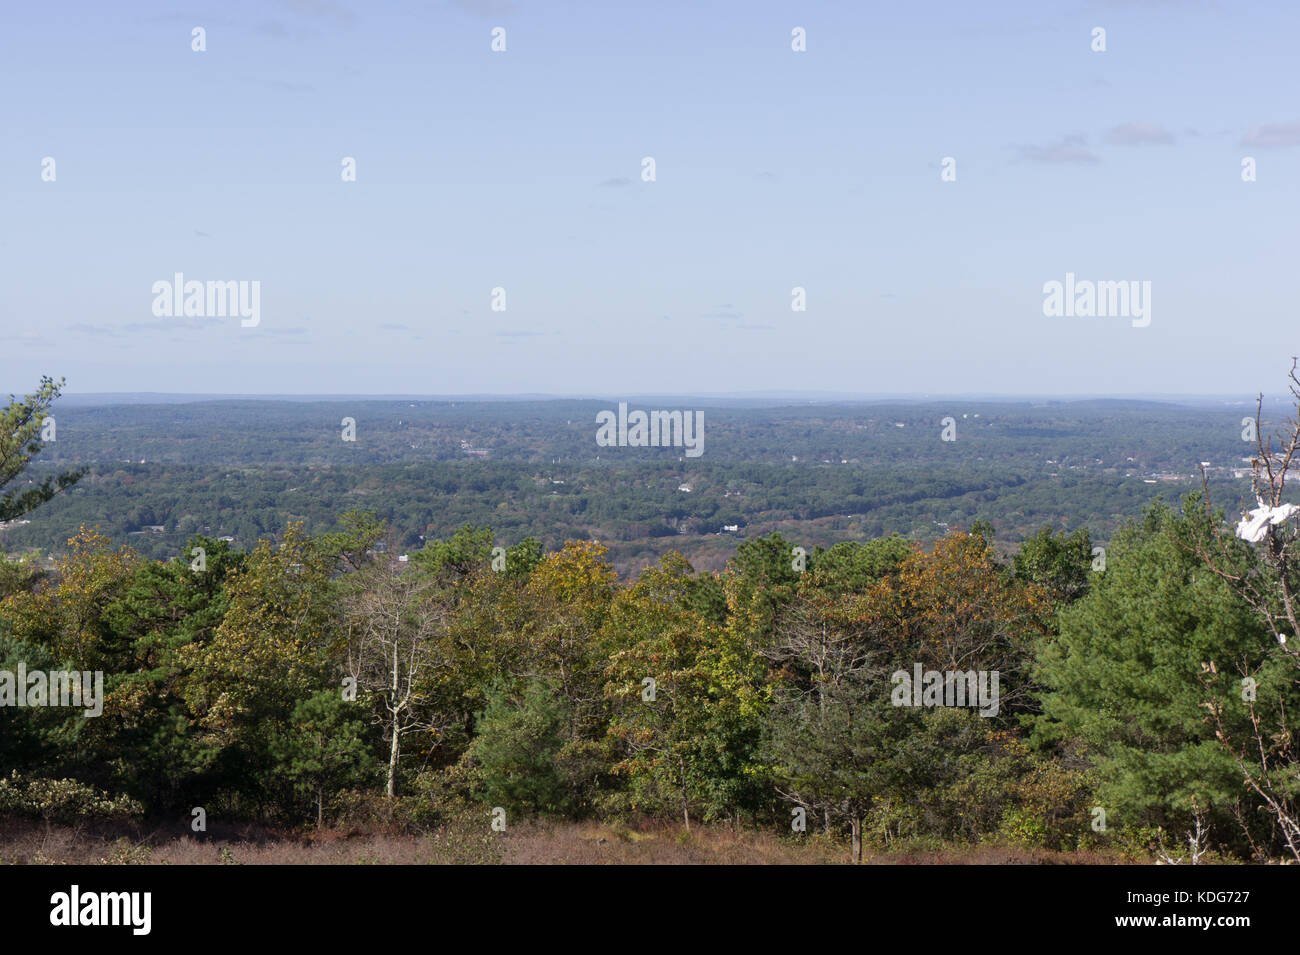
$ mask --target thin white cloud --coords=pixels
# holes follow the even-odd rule
[[[482,17],[498,17],[510,15],[518,9],[517,4],[512,0],[453,0],[453,5],[465,12]]]
[[[1158,124],[1145,122],[1131,122],[1113,127],[1107,134],[1106,140],[1109,144],[1130,146],[1147,145],[1165,145],[1172,144],[1177,140],[1174,134]]]
[[[1242,139],[1241,145],[1256,148],[1271,149],[1300,145],[1300,121],[1291,123],[1257,126],[1248,131]]]
[[[1079,135],[1066,136],[1058,143],[1043,146],[1033,145],[1022,145],[1017,147],[1021,159],[1036,162],[1053,164],[1072,163],[1099,163],[1099,159],[1087,146],[1086,137]]]

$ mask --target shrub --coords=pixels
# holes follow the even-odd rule
[[[139,803],[124,794],[115,796],[72,779],[24,778],[15,770],[8,778],[0,779],[0,813],[43,819],[47,822],[75,823],[96,820],[118,820],[142,814],[143,808]]]

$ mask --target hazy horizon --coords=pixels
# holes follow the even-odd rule
[[[1135,393],[1131,394],[1073,393],[940,393],[766,392],[758,391],[704,392],[538,393],[307,393],[165,392],[130,391],[79,392],[71,389],[64,391],[59,401],[87,401],[99,399],[132,399],[142,403],[155,399],[167,401],[246,400],[281,400],[326,401],[361,400],[387,401],[406,400],[435,401],[564,401],[676,399],[743,401],[784,401],[816,403],[918,402],[944,400],[1069,403],[1104,402],[1147,402],[1185,404],[1254,404],[1257,396],[1207,393]],[[1293,401],[1286,393],[1266,393],[1262,395],[1265,403]]]

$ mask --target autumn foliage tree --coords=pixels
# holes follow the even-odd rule
[[[756,808],[760,802],[761,770],[759,748],[767,699],[760,663],[746,653],[731,631],[699,616],[690,603],[692,567],[680,554],[672,553],[642,573],[636,583],[615,596],[608,623],[608,642],[617,648],[609,659],[606,693],[615,706],[609,729],[621,757],[612,769],[628,781],[630,807],[644,811],[676,811],[689,831],[693,814],[708,820]]]

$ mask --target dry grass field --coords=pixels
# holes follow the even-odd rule
[[[459,827],[418,834],[379,831],[331,830],[286,833],[251,827],[220,829],[199,836],[135,829],[79,829],[35,823],[0,824],[0,864],[302,865],[549,864],[590,865],[791,865],[848,863],[847,846],[817,835],[779,836],[753,830],[695,826],[688,834],[680,824],[651,822],[632,827],[597,823],[523,823],[503,833]],[[972,847],[908,848],[864,853],[864,863],[926,865],[932,864],[1093,865],[1151,861],[1100,853],[1061,853],[984,845]]]

